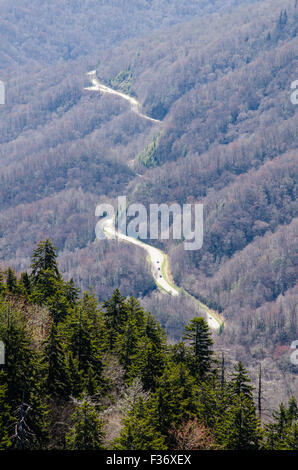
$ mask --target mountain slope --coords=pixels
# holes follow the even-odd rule
[[[101,2],[102,9],[97,10],[98,2],[90,1],[42,3],[36,0],[33,4],[25,1],[19,10],[4,1],[0,27],[5,40],[1,44],[1,77],[6,83],[6,105],[0,107],[0,260],[20,271],[29,268],[32,249],[37,242],[49,236],[58,248],[62,272],[69,279],[72,275],[82,289],[93,287],[99,298],[106,298],[119,285],[124,295],[138,295],[159,318],[177,340],[185,323],[193,314],[187,298],[165,300],[156,292],[144,254],[134,248],[105,241],[94,246],[95,207],[98,202],[114,202],[118,195],[129,195],[129,202],[153,203],[202,202],[205,209],[205,238],[202,250],[186,253],[181,244],[163,241],[155,244],[168,253],[176,283],[224,314],[228,324],[217,344],[254,363],[256,350],[264,340],[264,351],[257,357],[269,359],[276,347],[290,345],[297,337],[297,319],[292,310],[297,275],[293,239],[295,235],[297,163],[297,107],[290,102],[290,83],[297,78],[297,8],[294,1],[268,0],[259,1],[175,2]],[[101,82],[132,94],[141,103],[143,112],[163,122],[156,124],[132,113],[129,104],[115,96],[83,90],[90,85],[86,73],[95,67]],[[270,336],[280,308],[284,308],[285,326],[276,328],[273,341]],[[295,373],[288,359],[288,368],[280,358],[276,362],[284,371]],[[269,366],[277,370],[273,359]]]

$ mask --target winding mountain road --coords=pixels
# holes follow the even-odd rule
[[[137,239],[128,236],[120,232],[115,229],[115,219],[104,219],[102,228],[108,238],[117,238],[119,239],[141,247],[148,253],[150,260],[152,273],[157,286],[168,294],[170,295],[177,296],[181,295],[182,290],[170,281],[168,271],[168,258],[166,254],[160,250]],[[96,69],[87,73],[91,80],[92,86],[83,88],[86,90],[100,92],[118,96],[130,103],[132,111],[141,117],[155,123],[160,123],[161,121],[152,118],[140,112],[141,104],[134,98],[100,83],[96,75]],[[210,328],[215,331],[219,331],[223,323],[219,315],[186,291],[182,291],[192,299],[197,306],[200,313],[204,314]]]
[[[99,81],[96,75],[96,69],[87,73],[88,77],[89,76],[93,86],[89,87],[85,87],[84,89],[90,91],[95,91],[118,96],[125,100],[129,102],[131,106],[131,110],[139,116],[145,119],[156,123],[160,123],[161,121],[150,117],[140,112],[141,105],[135,98],[113,89],[99,82]]]
[[[168,266],[168,259],[166,254],[160,250],[137,239],[128,236],[116,230],[115,226],[115,222],[113,218],[104,220],[102,228],[108,238],[116,238],[141,247],[147,252],[150,258],[151,268],[154,279],[158,287],[160,288],[170,295],[177,296],[181,294],[181,289],[173,284],[169,279],[169,276],[167,272]],[[216,313],[197,299],[188,293],[184,291],[195,303],[198,307],[199,311],[205,315],[209,326],[213,330],[218,331],[223,323],[218,317]]]

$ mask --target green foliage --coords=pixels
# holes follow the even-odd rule
[[[105,325],[107,332],[107,337],[108,345],[113,345],[113,349],[125,371],[125,379],[130,383],[134,378],[139,376],[142,380],[146,390],[154,389],[156,383],[156,379],[163,370],[165,363],[164,355],[165,351],[166,337],[160,326],[153,317],[142,309],[138,301],[133,297],[125,301],[117,290],[114,293],[110,302],[104,304],[106,308],[105,317]]]
[[[73,278],[72,277],[70,281],[65,283],[65,293],[66,299],[69,304],[71,307],[75,306],[79,298],[79,290],[75,285]]]
[[[85,397],[83,401],[77,405],[76,410],[72,417],[73,426],[66,436],[66,448],[69,450],[99,450],[104,449],[103,442],[104,435],[102,422],[99,418],[95,406]]]
[[[185,333],[183,337],[189,343],[192,350],[193,359],[192,370],[194,374],[201,378],[201,379],[205,377],[210,370],[212,364],[213,352],[211,348],[213,342],[209,328],[207,323],[205,319],[201,317],[196,317],[191,320],[189,324],[185,328]]]
[[[247,373],[241,362],[235,365],[235,371],[232,375],[231,379],[226,386],[225,394],[223,398],[224,407],[217,427],[217,436],[219,443],[227,449],[240,450],[255,450],[259,449],[262,436],[259,420],[256,415],[256,409],[252,392],[253,388],[250,383]]]
[[[14,272],[11,268],[8,268],[7,272],[5,273],[7,274],[6,283],[7,288],[10,293],[17,293],[18,291],[18,283],[17,278]]]
[[[9,436],[8,428],[12,421],[11,410],[9,404],[7,400],[7,386],[4,382],[3,378],[4,372],[0,370],[0,383],[3,385],[0,385],[0,450],[4,450],[10,447],[11,443],[11,440]]]
[[[296,399],[293,396],[288,403],[288,408],[281,402],[279,409],[273,413],[273,421],[265,426],[266,433],[265,436],[264,448],[268,450],[298,450],[298,411]]]
[[[213,446],[223,449],[240,450],[273,449],[284,450],[297,449],[297,430],[298,410],[296,401],[293,397],[286,408],[282,403],[279,410],[274,412],[272,421],[262,429],[257,417],[252,384],[242,363],[236,364],[233,372],[229,378],[222,360],[221,370],[213,356],[211,334],[206,321],[199,317],[193,318],[185,328],[184,340],[171,346],[167,345],[165,333],[152,315],[144,310],[137,299],[123,297],[118,289],[100,308],[93,294],[84,293],[80,299],[73,281],[66,282],[61,278],[54,256],[47,269],[36,269],[36,276],[29,277],[24,274],[19,282],[11,269],[8,284],[3,288],[0,300],[0,337],[5,345],[5,362],[0,371],[0,449],[46,449],[51,448],[79,450],[103,449],[105,440],[103,425],[109,427],[109,417],[116,422],[119,437],[108,439],[112,447],[119,450],[159,450],[175,448],[178,439],[186,439],[188,431],[192,432],[200,448]],[[36,309],[42,315],[47,310],[52,320],[42,329],[36,327]],[[24,299],[31,302],[29,309],[24,309]],[[41,255],[35,258],[37,267]],[[34,298],[39,299],[37,304],[32,305]]]
[[[236,396],[231,399],[225,411],[224,416],[219,427],[218,438],[219,443],[229,450],[258,450],[262,436],[258,419],[256,416],[255,406],[252,400],[242,394],[238,396]]]
[[[69,309],[74,307],[78,300],[79,290],[74,285],[73,278],[68,283],[63,280],[59,271],[56,259],[57,258],[56,249],[48,238],[46,241],[39,243],[33,254],[31,267],[32,271],[29,280],[26,276],[22,278],[26,285],[24,285],[25,289],[30,292],[30,300],[34,303],[42,305],[48,305],[51,316],[56,324],[63,320],[66,316]]]
[[[47,393],[52,396],[61,398],[65,400],[69,398],[71,391],[71,383],[70,372],[67,366],[67,360],[65,348],[61,335],[56,325],[53,323],[48,337],[45,343],[43,358],[45,377],[45,385]]]
[[[57,258],[56,249],[53,245],[51,241],[49,239],[40,242],[37,247],[33,252],[31,268],[32,270],[31,275],[34,285],[38,284],[40,277],[43,272],[47,271],[51,272],[56,279],[60,279],[60,275],[57,264],[56,259]]]
[[[177,365],[169,363],[164,373],[160,377],[155,395],[157,400],[159,419],[159,425],[162,433],[166,436],[172,426],[179,426],[184,421],[195,416],[197,411],[197,401],[196,397],[197,389],[195,380],[192,376],[187,368],[181,363]]]
[[[4,282],[4,274],[0,268],[0,295],[4,293],[5,291],[5,287],[6,289]]]
[[[25,292],[25,294],[29,296],[31,293],[31,283],[30,278],[27,272],[23,272],[21,275],[21,278],[20,283],[23,288]]]
[[[159,420],[156,400],[145,400],[141,397],[137,402],[124,421],[124,426],[120,434],[120,438],[115,441],[113,447],[118,450],[166,450],[165,440],[159,429]]]
[[[27,437],[26,442],[22,443],[23,447],[35,448],[42,447],[47,441],[47,408],[43,394],[42,373],[40,365],[40,353],[32,348],[32,335],[27,331],[26,322],[21,312],[12,308],[9,304],[0,305],[0,336],[5,345],[5,363],[3,367],[3,373],[0,374],[0,387],[6,386],[7,403],[9,406],[12,414],[17,423],[19,416],[19,411],[24,401],[28,410],[28,416],[26,416]],[[18,445],[18,440],[12,439],[13,445]]]
[[[84,301],[69,314],[61,328],[66,339],[66,344],[67,348],[70,353],[69,360],[75,365],[73,380],[75,387],[74,392],[79,390],[78,377],[82,379],[81,386],[88,391],[89,397],[102,392],[102,388],[106,387],[106,382],[103,376],[102,348],[99,333],[96,327],[96,320],[97,310],[93,311],[93,318],[90,314],[90,310],[86,306],[86,296]]]
[[[105,301],[103,305],[105,310],[104,311],[105,324],[107,329],[108,335],[108,346],[111,351],[114,347],[117,335],[123,331],[123,326],[126,322],[128,313],[127,308],[125,302],[125,298],[123,298],[118,288],[113,293],[112,297],[109,301]]]
[[[133,90],[133,74],[129,67],[128,69],[120,72],[113,78],[110,82],[111,87],[131,96],[135,96],[135,94]]]
[[[159,136],[156,136],[150,144],[146,147],[144,151],[140,153],[137,157],[137,161],[138,161],[147,167],[154,167],[158,165],[158,158],[157,149],[159,138]]]

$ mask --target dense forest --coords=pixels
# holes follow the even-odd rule
[[[291,344],[298,339],[297,304],[297,107],[290,100],[292,81],[297,80],[297,35],[298,5],[296,0],[72,0],[54,1],[2,0],[1,5],[0,32],[0,79],[5,82],[6,102],[0,109],[0,269],[12,276],[16,291],[9,290],[3,274],[3,311],[10,310],[29,350],[41,360],[40,369],[31,357],[37,387],[41,387],[39,406],[48,409],[43,415],[52,436],[55,418],[65,406],[67,428],[59,430],[59,442],[45,441],[48,448],[65,447],[71,429],[70,417],[86,391],[86,379],[78,368],[79,393],[67,391],[62,405],[52,395],[46,396],[45,348],[51,334],[57,335],[66,363],[72,350],[71,340],[65,332],[66,324],[90,303],[100,325],[90,329],[108,383],[108,373],[115,374],[105,389],[95,377],[96,387],[103,387],[94,402],[89,392],[84,407],[107,424],[106,415],[119,431],[123,413],[115,405],[123,399],[122,394],[133,393],[133,380],[144,401],[143,405],[156,421],[157,384],[146,389],[141,365],[119,384],[113,381],[117,373],[108,370],[109,362],[122,370],[124,360],[107,346],[105,336],[110,331],[100,303],[111,302],[116,290],[129,311],[129,299],[135,298],[145,323],[148,311],[167,333],[169,348],[163,335],[163,359],[173,380],[180,366],[175,351],[186,327],[199,313],[184,290],[221,313],[225,324],[220,336],[213,335],[214,351],[225,353],[225,365],[230,368],[229,389],[233,386],[233,364],[243,363],[255,386],[258,379],[257,363],[261,365],[264,396],[263,420],[294,394],[297,400],[298,368],[290,362]],[[201,250],[186,253],[181,242],[167,240],[151,242],[168,254],[172,277],[183,293],[176,298],[167,296],[156,289],[144,251],[137,247],[111,240],[95,241],[95,207],[100,201],[114,204],[118,195],[127,195],[129,203],[204,203],[204,242]],[[183,412],[166,427],[158,427],[160,445],[172,446],[171,436],[202,435],[205,443],[226,448],[233,445],[221,440],[221,431],[203,418],[205,412],[198,401],[195,410]],[[30,271],[32,251],[39,241],[50,239],[57,248],[60,273],[49,301],[43,300]],[[90,84],[87,72],[94,69],[102,82],[137,98],[144,113],[162,121],[153,123],[132,112],[128,104],[115,96],[87,91]],[[219,409],[224,400],[216,372],[214,382],[207,381]],[[51,333],[55,308],[64,312],[56,333]],[[19,395],[11,403],[7,412],[10,417],[22,403]],[[182,366],[190,382],[196,381],[187,360]],[[23,272],[30,273],[25,278],[33,290],[25,293],[21,278]],[[73,281],[80,291],[71,304],[67,292],[74,288]],[[106,430],[105,446],[112,443],[111,429]],[[203,393],[196,382],[192,391],[196,397]],[[269,445],[262,433],[257,446]],[[146,343],[141,324],[138,341]],[[7,442],[16,446],[9,428]],[[27,329],[36,323],[32,338]],[[30,401],[26,391],[24,402]],[[288,413],[286,406],[279,413]]]
[[[31,273],[23,272],[19,279],[10,267],[0,276],[0,331],[5,347],[5,364],[0,366],[0,449],[137,450],[261,450],[298,450],[298,405],[293,396],[286,405],[282,403],[266,424],[261,427],[262,409],[262,376],[260,371],[257,404],[254,398],[254,389],[242,362],[236,363],[230,373],[226,368],[223,354],[220,358],[212,350],[213,340],[206,321],[201,317],[194,317],[186,326],[181,340],[172,346],[167,343],[165,332],[151,314],[146,312],[134,297],[124,298],[117,288],[109,299],[99,304],[93,293],[84,292],[81,297],[73,281],[66,282],[58,269],[56,250],[48,239],[39,243],[32,256]]]

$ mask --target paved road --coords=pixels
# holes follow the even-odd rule
[[[154,277],[156,283],[168,293],[175,296],[179,295],[179,289],[171,285],[165,277],[162,271],[164,265],[167,261],[166,255],[156,248],[149,245],[139,240],[132,237],[127,236],[115,230],[114,222],[112,218],[105,221],[103,229],[106,234],[117,238],[139,246],[146,250],[149,255],[152,269],[152,273]]]
[[[107,237],[113,238],[117,237],[117,238],[139,246],[146,250],[150,257],[152,271],[156,284],[169,294],[175,296],[180,295],[180,289],[169,282],[166,271],[165,266],[167,262],[167,255],[160,250],[137,239],[125,235],[115,229],[114,219],[103,219],[103,229]],[[195,298],[187,293],[199,307],[200,312],[204,313],[209,326],[213,330],[219,330],[221,323],[212,313],[210,309]]]
[[[114,219],[104,220],[104,224],[103,228],[107,236],[118,238],[141,247],[146,250],[150,258],[152,273],[157,285],[169,294],[175,296],[180,295],[180,289],[169,281],[166,270],[167,262],[167,255],[160,250],[137,239],[125,235],[115,230]],[[131,106],[131,110],[143,118],[160,124],[160,121],[147,116],[140,112],[141,106],[139,102],[134,98],[100,83],[96,75],[96,69],[87,73],[93,85],[85,88],[85,90],[94,91],[116,95],[129,102]],[[200,311],[206,315],[206,319],[211,329],[218,330],[222,323],[213,315],[211,310],[205,305],[200,302],[194,297],[187,293],[194,301],[198,306]]]
[[[91,80],[93,86],[84,88],[85,90],[94,91],[99,91],[103,93],[116,95],[127,101],[131,104],[131,110],[135,113],[139,115],[139,116],[152,122],[160,123],[161,121],[150,117],[140,112],[141,106],[139,102],[135,98],[113,89],[99,82],[98,78],[96,76],[96,69],[87,73]]]

